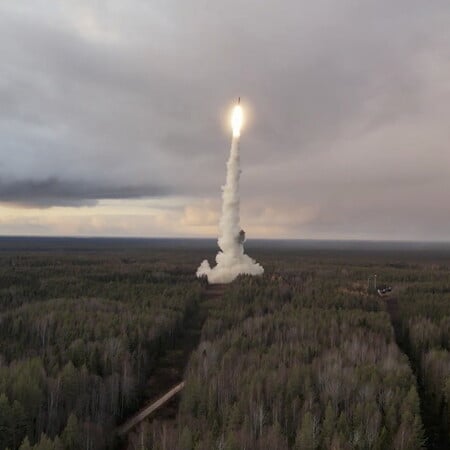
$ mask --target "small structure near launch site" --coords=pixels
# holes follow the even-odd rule
[[[239,274],[262,275],[264,271],[263,267],[244,253],[245,232],[240,228],[240,204],[239,183],[241,170],[240,165],[240,138],[243,121],[243,112],[239,97],[232,114],[232,125],[233,133],[229,159],[227,163],[227,170],[226,181],[222,195],[222,213],[219,225],[219,236],[218,243],[220,250],[216,257],[216,265],[212,268],[207,260],[203,261],[197,271],[197,277],[206,276],[210,284],[231,283]]]

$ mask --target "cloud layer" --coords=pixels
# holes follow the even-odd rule
[[[101,200],[113,199],[122,205],[123,224],[131,224],[134,216],[138,227],[129,225],[130,234],[163,235],[168,233],[160,207],[154,210],[162,222],[145,225],[149,205],[128,216],[127,199],[163,199],[170,208],[170,234],[188,235],[215,234],[213,225],[191,226],[195,214],[216,218],[230,136],[227,113],[231,100],[240,95],[246,103],[248,118],[242,141],[243,225],[250,236],[351,238],[450,239],[450,210],[447,206],[450,187],[449,119],[450,115],[450,11],[447,1],[398,0],[337,1],[231,1],[226,3],[158,1],[67,1],[33,0],[0,4],[0,62],[0,200],[9,211],[0,223],[0,233],[33,231],[24,219],[11,213],[11,206],[31,209],[70,206],[75,224],[88,213],[83,207],[88,205],[91,219],[102,214]],[[41,233],[65,233],[54,221],[39,218]],[[113,233],[101,225],[67,231],[84,234]],[[119,234],[127,234],[127,226],[122,226]],[[217,191],[217,199],[205,194]]]

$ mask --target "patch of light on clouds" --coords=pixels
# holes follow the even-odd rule
[[[167,32],[174,32],[174,24],[169,17],[163,3],[155,2],[148,4],[144,2],[140,3],[139,8],[130,7],[130,3],[116,0],[107,0],[94,3],[88,0],[80,1],[65,1],[61,11],[83,38],[95,42],[107,44],[127,44],[141,40],[150,28],[156,41],[159,34]]]
[[[68,0],[55,2],[47,0],[25,0],[18,2],[7,2],[7,4],[0,5],[0,12],[3,8],[8,14],[15,14],[23,17],[34,23],[47,24],[52,26],[69,30],[76,30],[79,35],[85,39],[99,42],[110,43],[116,42],[120,40],[120,27],[111,21],[110,8],[103,7],[97,1],[97,7],[93,7],[93,2]]]
[[[17,234],[17,225],[26,223],[30,228],[30,234],[39,235],[45,235],[130,236],[201,236],[208,235],[213,236],[217,227],[212,219],[205,226],[202,222],[205,212],[195,199],[179,198],[174,197],[167,199],[138,199],[116,200],[100,200],[95,206],[65,207],[54,206],[46,209],[0,204],[0,234],[7,235]],[[208,211],[207,215],[215,214]],[[180,234],[180,228],[185,231]]]

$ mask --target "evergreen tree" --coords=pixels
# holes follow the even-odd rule
[[[295,445],[296,450],[316,450],[318,447],[317,432],[316,427],[313,416],[308,410],[304,416],[296,438]]]
[[[179,440],[179,444],[180,450],[193,450],[193,439],[192,434],[190,430],[187,426],[185,426],[182,432]]]
[[[5,448],[11,443],[11,408],[8,399],[4,393],[0,394],[0,449]]]
[[[29,437],[25,437],[21,445],[20,444],[19,450],[32,450],[32,447],[28,438]]]
[[[325,410],[325,414],[324,419],[322,425],[322,430],[321,435],[323,448],[330,448],[335,428],[336,422],[336,415],[333,406],[329,401]]]
[[[81,448],[81,442],[80,438],[82,434],[81,430],[82,431],[77,418],[74,414],[70,414],[65,428],[61,436],[61,440],[63,445],[66,450],[77,450]]]

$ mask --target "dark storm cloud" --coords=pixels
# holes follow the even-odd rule
[[[30,206],[47,207],[56,205],[65,206],[95,205],[98,199],[114,199],[137,198],[163,196],[168,194],[167,189],[150,185],[144,186],[119,186],[115,185],[111,186],[100,185],[93,183],[72,182],[53,178],[49,178],[45,180],[23,180],[6,183],[0,181],[0,202],[18,204]]]
[[[362,229],[377,237],[381,228],[388,238],[391,231],[377,222],[367,224],[367,203],[372,215],[381,218],[395,191],[402,192],[393,220],[398,228],[408,225],[415,216],[420,236],[441,232],[450,217],[433,201],[449,188],[448,126],[449,98],[450,12],[447,1],[396,0],[339,1],[231,1],[227,3],[163,1],[146,2],[84,1],[58,3],[31,1],[3,3],[0,7],[0,179],[17,180],[1,188],[5,200],[30,204],[83,204],[103,198],[128,198],[157,195],[168,186],[172,195],[201,197],[219,195],[228,148],[229,130],[223,126],[228,103],[240,94],[251,112],[243,137],[243,194],[249,203],[286,202],[294,206],[313,205],[319,212],[307,227],[299,225],[292,233],[300,235],[315,229],[332,234]],[[401,203],[409,198],[408,192],[416,193],[416,204],[402,210]],[[432,188],[423,189],[424,180],[436,179]],[[427,204],[427,221],[420,219],[423,206]]]

